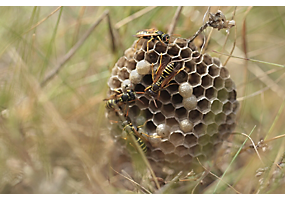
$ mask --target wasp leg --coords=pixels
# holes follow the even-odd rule
[[[142,38],[141,36],[137,41],[135,45],[134,51],[136,51],[137,50],[137,46],[139,42]]]
[[[149,50],[149,44],[154,38],[152,35],[150,39],[147,43],[147,53]]]

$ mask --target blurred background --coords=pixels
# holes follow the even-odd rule
[[[112,139],[108,132],[108,122],[105,117],[104,99],[108,90],[107,83],[112,67],[136,39],[133,35],[140,29],[155,28],[167,32],[178,7],[163,7],[0,7],[0,109],[1,113],[0,124],[0,193],[142,193],[141,189],[129,190],[114,185],[111,180],[113,172],[109,166],[109,158],[114,150]],[[282,164],[284,149],[284,99],[285,27],[285,7],[211,7],[210,12],[215,13],[219,8],[229,20],[233,18],[237,25],[228,31],[207,29],[204,33],[209,42],[203,51],[214,57],[218,57],[225,64],[237,88],[237,97],[240,103],[236,130],[225,143],[217,167],[222,173],[222,180],[216,176],[213,183],[199,191],[191,190],[187,192],[202,193],[282,193],[282,183],[284,184],[284,171]],[[209,7],[183,7],[174,30],[175,37],[191,38],[203,23],[203,18]],[[256,152],[251,143],[259,144]],[[174,186],[172,193],[177,193]],[[195,44],[200,45],[198,38]],[[150,192],[156,192],[154,187]],[[214,176],[209,172],[208,176]]]

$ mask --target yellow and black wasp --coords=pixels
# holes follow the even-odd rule
[[[160,64],[155,73],[152,66],[152,75],[153,83],[144,90],[146,93],[153,97],[155,97],[159,98],[160,93],[161,89],[162,89],[169,86],[169,84],[168,84],[180,71],[184,69],[184,67],[181,67],[181,62],[177,61],[174,61],[162,64],[162,56],[161,54]],[[157,106],[154,100],[155,107],[156,106],[157,108]]]
[[[140,38],[139,39],[136,44],[135,49],[137,48],[137,45],[141,38],[142,39],[148,39],[147,46],[147,53],[149,49],[149,43],[153,40],[158,40],[162,43],[166,45],[169,43],[169,38],[170,38],[169,34],[163,32],[153,28],[151,29],[146,29],[138,31],[134,36],[138,38]]]
[[[138,133],[138,128],[134,126],[131,122],[127,121],[124,121],[122,125],[123,125],[123,130],[128,134],[132,134],[135,138],[135,139],[139,146],[145,154],[147,151],[147,149],[146,140],[142,138],[139,132]],[[143,133],[146,135],[148,134]],[[126,139],[128,138],[123,138]]]

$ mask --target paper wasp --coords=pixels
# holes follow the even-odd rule
[[[161,55],[160,64],[155,73],[153,69],[153,64],[152,67],[152,75],[153,83],[144,90],[146,93],[153,97],[155,97],[159,98],[160,93],[161,89],[162,89],[169,86],[169,84],[168,84],[180,71],[184,69],[184,67],[181,67],[181,60],[174,61],[162,64],[162,53]],[[156,106],[157,108],[157,106],[154,100],[155,107]]]
[[[151,29],[146,29],[138,31],[134,36],[138,38],[140,38],[139,39],[136,44],[135,49],[137,48],[137,45],[141,38],[142,39],[148,39],[147,46],[147,53],[149,49],[149,43],[153,40],[158,40],[162,43],[166,44],[167,45],[169,41],[170,35],[166,33],[163,33],[163,32],[153,28]]]

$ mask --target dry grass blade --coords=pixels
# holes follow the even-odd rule
[[[204,170],[216,178],[222,181],[224,182],[222,183],[224,183],[232,189],[238,194],[242,194],[238,191],[232,186],[224,181],[219,177],[215,174],[213,173],[201,164],[200,160],[199,159],[198,157],[197,160],[199,163],[204,169]]]
[[[62,6],[60,6],[57,8],[46,17],[33,26],[31,27],[33,28],[31,28],[27,31],[22,34],[25,34],[29,32],[34,29],[45,21],[59,10]]]
[[[183,6],[178,6],[178,7],[172,20],[172,21],[168,30],[168,34],[171,35],[172,35],[174,31],[178,20],[182,10]]]
[[[78,41],[68,52],[68,53],[63,56],[61,60],[53,70],[49,72],[41,83],[40,86],[43,87],[60,71],[63,66],[75,53],[81,46],[90,35],[93,31],[100,23],[103,19],[109,12],[107,9],[101,16],[82,37]]]
[[[154,9],[155,8],[157,7],[155,6],[147,6],[147,7],[137,12],[132,15],[129,16],[115,24],[115,29],[119,29],[120,28],[126,24],[139,17]]]

